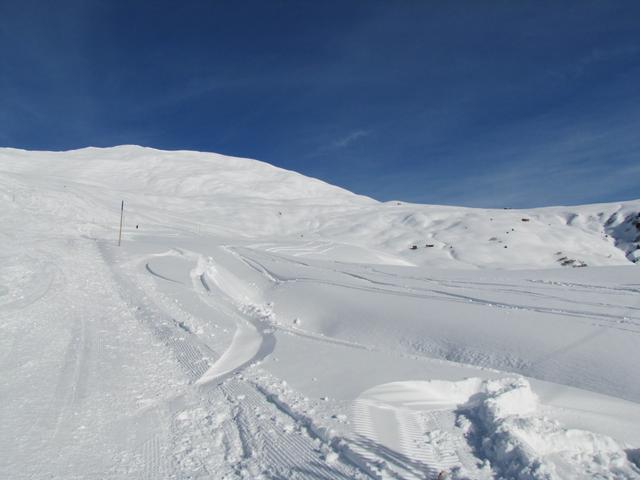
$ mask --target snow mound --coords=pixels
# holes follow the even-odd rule
[[[444,478],[463,480],[511,479],[517,480],[614,479],[640,479],[636,458],[636,451],[606,435],[592,431],[601,427],[569,428],[560,423],[559,418],[568,419],[565,411],[574,409],[580,415],[585,415],[584,405],[550,406],[548,392],[540,391],[546,403],[542,403],[527,379],[520,377],[499,377],[491,379],[473,377],[462,380],[399,381],[378,385],[361,393],[353,405],[354,445],[359,454],[372,460],[386,451],[394,451],[411,462],[388,458],[387,469],[395,474],[388,478]]]
[[[462,427],[470,444],[474,446],[478,457],[486,459],[498,477],[522,480],[547,480],[577,478],[640,478],[640,470],[630,463],[625,452],[617,442],[608,436],[582,430],[564,428],[560,423],[541,414],[537,397],[531,389],[529,382],[521,378],[498,379],[481,381],[478,389],[459,410],[458,423]],[[463,381],[468,385],[478,385],[477,379]],[[467,478],[461,473],[458,478]]]

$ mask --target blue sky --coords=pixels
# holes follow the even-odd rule
[[[590,1],[363,1],[252,1],[0,0],[0,145],[32,149],[63,150],[93,145],[139,144],[164,149],[193,149],[256,158],[310,175],[378,199],[490,207],[517,207],[614,201],[640,197],[640,2]]]

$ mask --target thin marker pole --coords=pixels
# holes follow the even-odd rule
[[[119,247],[121,244],[122,233],[123,219],[124,201],[122,201],[121,206],[120,226],[119,230],[118,245]]]

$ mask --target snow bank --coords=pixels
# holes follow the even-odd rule
[[[640,471],[629,462],[625,452],[618,443],[608,436],[582,430],[565,428],[558,422],[541,415],[537,397],[526,380],[521,378],[508,378],[497,380],[488,380],[481,382],[478,389],[459,410],[458,423],[464,430],[468,441],[474,446],[479,457],[487,459],[498,477],[522,480],[543,480],[578,478],[640,478]]]

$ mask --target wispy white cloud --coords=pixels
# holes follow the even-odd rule
[[[370,131],[360,129],[353,131],[347,135],[338,139],[333,142],[331,146],[334,148],[343,148],[347,147],[360,139],[369,135]]]
[[[459,149],[440,152],[442,157],[429,168],[430,158],[426,154],[424,164],[396,170],[375,178],[353,179],[357,184],[355,190],[383,200],[398,199],[424,203],[439,203],[483,207],[531,207],[564,204],[596,203],[640,198],[640,139],[637,134],[640,124],[640,114],[635,109],[616,104],[596,115],[583,116],[549,115],[511,128],[505,127],[495,134],[470,141]]]
[[[322,135],[314,135],[312,138],[312,142],[319,146],[305,155],[305,159],[310,159],[324,156],[344,150],[372,134],[372,130],[359,128],[351,131],[349,133],[336,137],[326,133]]]

